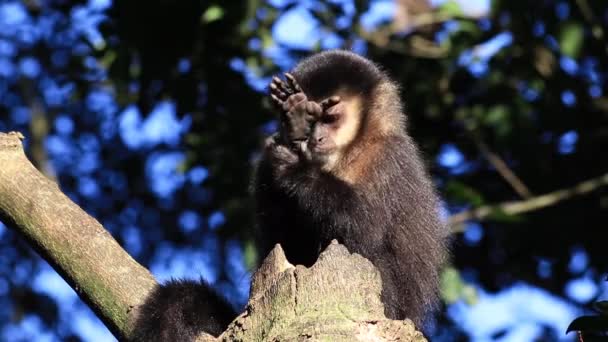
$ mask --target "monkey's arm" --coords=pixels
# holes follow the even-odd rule
[[[264,186],[266,191],[272,188],[273,197],[283,196],[294,200],[299,208],[306,212],[308,217],[315,217],[325,222],[330,222],[338,229],[350,227],[352,212],[349,208],[359,207],[363,209],[364,203],[360,201],[354,189],[348,184],[332,175],[321,170],[315,165],[311,164],[304,155],[305,151],[295,151],[278,142],[275,137],[271,137],[267,142],[263,158],[260,164],[257,187]]]

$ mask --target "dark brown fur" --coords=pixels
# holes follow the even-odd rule
[[[332,239],[336,239],[350,250],[366,257],[379,269],[383,282],[382,298],[387,316],[394,319],[410,318],[417,324],[423,324],[426,313],[436,305],[438,294],[439,270],[446,257],[446,230],[438,217],[438,200],[429,177],[424,168],[416,146],[407,134],[397,87],[378,67],[368,60],[347,51],[327,51],[304,60],[292,71],[293,75],[310,101],[320,102],[333,95],[345,93],[360,97],[361,103],[359,117],[361,124],[356,136],[330,170],[307,160],[277,139],[270,141],[259,164],[254,184],[259,228],[259,250],[263,258],[276,243],[281,243],[289,262],[310,266]]]
[[[237,315],[233,307],[221,296],[216,293],[205,281],[185,280],[172,280],[162,285],[158,285],[150,294],[145,304],[140,307],[140,312],[135,325],[133,341],[144,342],[194,341],[200,333],[205,332],[214,336],[219,336]]]

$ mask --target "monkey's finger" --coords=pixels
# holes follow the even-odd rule
[[[285,87],[283,82],[279,83],[277,83],[273,81],[270,85],[269,87],[271,93],[278,97],[283,101],[287,99],[291,94],[290,90]]]
[[[340,102],[341,100],[342,99],[338,96],[333,96],[329,98],[324,100],[320,103],[320,105],[324,111],[334,106]]]
[[[281,91],[289,95],[291,95],[296,93],[288,83],[284,81],[277,77],[276,76],[273,80],[273,81]]]
[[[278,108],[282,108],[283,106],[283,101],[273,94],[270,95],[273,104]]]
[[[276,134],[273,134],[265,139],[263,145],[266,148],[272,146],[276,144]]]
[[[275,80],[272,81],[269,87],[270,89],[270,93],[275,95],[276,96],[280,99],[284,101],[291,95],[290,90],[285,87],[284,83],[279,80],[280,83],[275,82]]]
[[[283,94],[286,94],[285,97],[290,95],[294,92],[282,81],[282,80],[275,76],[274,76],[270,84],[270,89],[272,92],[276,92],[280,91],[282,95]],[[281,99],[285,100],[285,98]]]
[[[301,88],[296,80],[294,76],[289,73],[286,73],[284,74],[287,81],[290,86],[295,92],[296,93],[303,92]]]
[[[278,89],[271,89],[271,95],[273,95],[280,99],[282,101],[284,101],[288,99],[289,95],[282,91]]]
[[[306,110],[308,114],[310,114],[312,120],[316,120],[317,119],[321,116],[322,112],[322,108],[320,105],[313,101],[308,101],[306,104]]]
[[[304,141],[299,141],[299,142],[295,144],[297,154],[301,160],[311,161],[312,159],[312,155],[311,151],[308,147],[308,143],[305,139]]]

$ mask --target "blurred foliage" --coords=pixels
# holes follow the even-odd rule
[[[443,301],[447,304],[451,304],[463,299],[468,305],[474,305],[477,300],[477,296],[475,288],[470,285],[466,284],[458,270],[448,267],[443,272],[441,276],[441,281],[440,288]]]
[[[253,222],[247,184],[262,136],[274,128],[264,89],[268,77],[290,67],[301,57],[322,49],[340,47],[363,53],[383,66],[401,85],[411,133],[419,143],[450,213],[487,204],[521,199],[479,149],[480,141],[501,158],[534,195],[573,185],[608,172],[608,99],[606,95],[608,4],[600,1],[534,1],[494,0],[484,15],[469,14],[455,1],[448,1],[431,11],[410,16],[405,26],[393,24],[389,17],[374,22],[370,14],[377,4],[373,1],[146,1],[25,1],[0,2],[0,131],[21,130],[26,134],[29,151],[36,164],[57,179],[63,191],[102,223],[137,260],[163,275],[177,253],[194,258],[181,267],[211,280],[236,303],[243,304],[248,281],[241,264],[254,265],[256,256],[252,243]],[[498,216],[482,224],[479,234],[460,234],[454,236],[453,267],[445,272],[442,286],[445,302],[475,301],[473,284],[493,293],[522,281],[545,289],[572,303],[586,305],[595,299],[567,296],[566,284],[584,276],[599,284],[608,264],[604,249],[608,194],[605,189],[512,219]],[[36,284],[48,267],[10,231],[0,228],[0,305],[11,310],[0,310],[0,340],[27,315],[38,317],[40,326],[59,339],[77,339],[66,303]],[[438,334],[448,331],[454,341],[466,335],[446,316],[439,317]],[[157,126],[151,123],[168,108],[177,115]],[[286,20],[296,15],[304,16],[313,29],[306,33],[300,22]],[[308,35],[303,44],[286,41],[283,34]],[[586,254],[588,262],[572,267],[574,253]],[[157,139],[140,135],[154,129]],[[36,146],[43,146],[46,153],[36,153]]]

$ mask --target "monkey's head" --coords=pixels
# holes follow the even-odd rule
[[[313,159],[318,161],[328,168],[332,168],[343,155],[356,144],[368,142],[375,138],[396,134],[404,134],[404,121],[397,87],[382,70],[372,62],[354,53],[343,50],[330,50],[312,56],[300,62],[292,72],[301,87],[310,100],[319,103],[334,96],[340,97],[340,102],[326,110],[314,124],[308,143]]]

